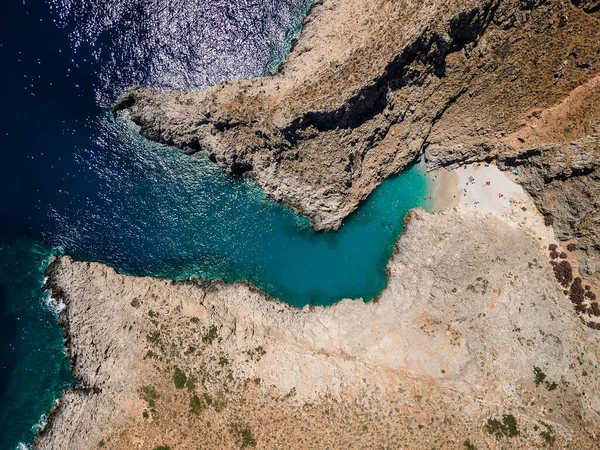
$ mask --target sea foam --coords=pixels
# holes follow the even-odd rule
[[[53,313],[57,318],[61,312],[67,306],[63,302],[52,297],[52,293],[50,290],[46,295],[44,299],[44,303],[47,309]]]

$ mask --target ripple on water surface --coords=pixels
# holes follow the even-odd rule
[[[20,442],[30,443],[40,419],[71,379],[55,314],[45,306],[46,297],[39,291],[44,263],[52,246],[81,259],[105,262],[129,274],[179,278],[199,276],[232,280],[248,279],[272,295],[295,305],[329,304],[343,297],[370,299],[385,286],[385,268],[407,209],[424,204],[426,183],[417,166],[383,183],[337,233],[315,233],[305,218],[268,199],[252,181],[225,177],[219,168],[201,156],[187,157],[178,150],[146,142],[126,120],[113,121],[104,111],[130,85],[141,84],[157,89],[202,89],[224,79],[245,78],[271,72],[284,57],[312,0],[48,0],[35,2],[5,1],[0,16],[0,56],[5,64],[0,74],[2,101],[12,107],[2,109],[0,144],[6,160],[1,169],[6,188],[0,211],[0,346],[2,353],[0,379],[0,449],[13,448]],[[25,237],[23,233],[43,239],[43,244]]]
[[[120,93],[130,86],[138,84],[149,86],[159,90],[170,89],[202,89],[226,79],[244,79],[274,71],[287,54],[292,40],[299,33],[303,17],[315,0],[262,0],[257,1],[237,0],[152,0],[141,2],[129,0],[50,0],[50,5],[59,18],[59,23],[69,31],[73,48],[88,53],[102,64],[96,87],[99,102],[108,107]]]
[[[76,192],[66,192],[72,200],[51,214],[56,227],[49,234],[53,243],[78,258],[105,262],[127,273],[180,279],[195,276],[224,279],[228,281],[248,279],[272,295],[296,306],[308,304],[330,304],[342,298],[373,298],[385,285],[385,267],[408,209],[426,204],[427,186],[420,167],[416,166],[384,182],[344,224],[338,232],[326,233],[314,232],[307,219],[296,214],[292,209],[268,199],[255,183],[247,179],[226,177],[220,169],[201,155],[190,157],[175,149],[155,144],[143,139],[125,119],[111,120],[99,119],[97,144],[79,152],[77,160],[104,186],[99,197],[82,199]]]

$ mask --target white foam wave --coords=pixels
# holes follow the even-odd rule
[[[65,254],[65,250],[64,246],[60,245],[56,245],[58,246],[54,246],[52,249],[53,252],[59,255],[63,255]]]
[[[50,311],[58,317],[60,313],[66,306],[62,301],[56,300],[56,299],[52,297],[52,293],[50,290],[46,295],[44,299],[44,303],[48,310]]]
[[[32,426],[31,429],[34,433],[36,433],[43,429],[46,425],[47,421],[47,415],[43,413],[37,423]]]

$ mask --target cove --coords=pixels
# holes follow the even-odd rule
[[[78,259],[104,262],[127,274],[174,279],[197,277],[229,281],[248,280],[272,296],[298,307],[306,305],[329,305],[343,298],[361,298],[368,300],[379,294],[386,284],[385,268],[396,240],[402,230],[403,218],[409,209],[426,205],[427,184],[421,168],[415,165],[401,174],[385,181],[344,223],[338,232],[316,233],[306,218],[298,215],[290,208],[268,199],[254,182],[247,179],[228,177],[215,165],[202,155],[186,156],[181,151],[147,141],[124,119],[113,120],[107,117],[99,120],[99,148],[92,146],[81,156],[92,173],[106,177],[100,197],[84,204],[74,201],[55,216],[56,224],[51,237],[52,244]],[[68,190],[64,193],[71,198],[78,198]]]
[[[288,0],[245,2],[192,0],[152,0],[132,6],[127,0],[55,0],[39,1],[5,0],[0,7],[0,105],[0,149],[2,153],[0,215],[0,450],[29,447],[39,422],[65,387],[72,383],[55,313],[47,308],[45,294],[40,291],[45,263],[52,254],[68,254],[82,260],[104,262],[127,274],[183,279],[193,276],[230,281],[249,280],[273,296],[298,307],[308,304],[329,305],[342,298],[372,299],[386,284],[385,268],[409,208],[426,205],[427,184],[418,165],[386,181],[346,221],[337,233],[314,233],[307,219],[266,198],[260,188],[250,180],[226,177],[219,168],[200,155],[190,158],[175,149],[154,144],[142,138],[126,119],[114,120],[106,111],[128,85],[141,84],[158,89],[201,89],[227,78],[245,78],[275,70],[298,31],[310,0]]]

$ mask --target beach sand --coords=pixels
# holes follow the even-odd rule
[[[481,163],[461,167],[455,171],[458,179],[457,187],[458,189],[459,203],[467,209],[497,216],[499,216],[508,211],[511,207],[511,201],[521,200],[526,196],[521,186],[516,183],[516,176],[508,172],[504,172],[500,170],[494,164],[485,164]]]
[[[521,186],[516,183],[517,176],[511,173],[501,171],[493,164],[476,163],[464,166],[452,171],[442,169],[432,172],[429,176],[433,184],[432,207],[434,211],[452,208],[458,205],[468,210],[499,216],[511,209],[511,202],[523,200],[526,196]]]
[[[432,188],[432,198],[431,203],[433,211],[456,208],[481,214],[495,216],[513,227],[518,228],[528,235],[536,238],[542,247],[546,248],[551,243],[556,242],[552,227],[547,227],[544,223],[543,217],[539,212],[531,199],[517,182],[518,176],[508,172],[502,172],[495,164],[476,163],[460,167],[452,171],[444,169],[433,171],[428,175]]]
[[[427,175],[432,187],[431,209],[435,212],[437,212],[455,207],[459,203],[458,178],[456,171],[450,171],[444,168],[427,173]]]

